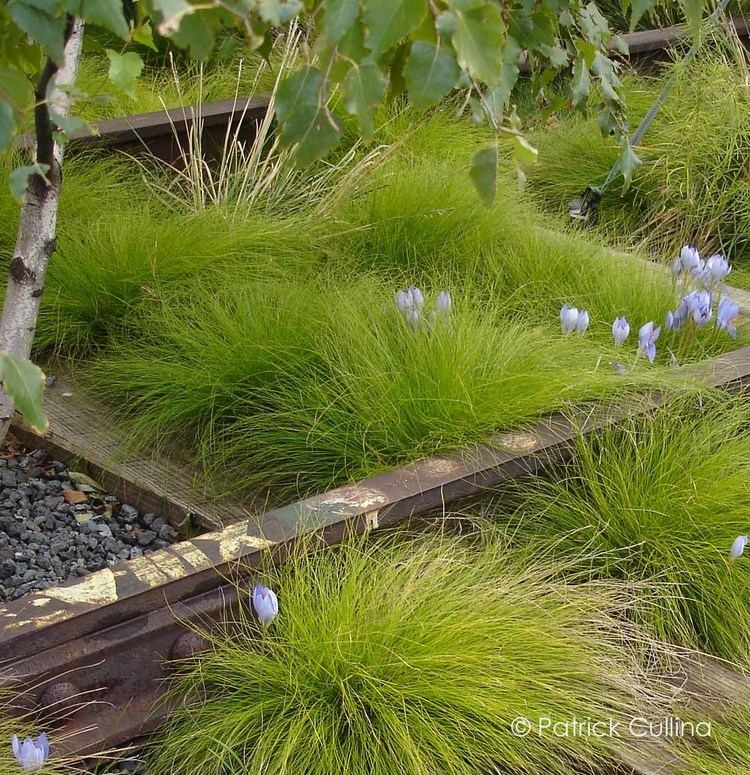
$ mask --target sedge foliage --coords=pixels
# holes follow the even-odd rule
[[[611,764],[615,749],[628,741],[587,736],[513,736],[509,722],[521,713],[531,718],[628,718],[648,705],[619,617],[628,598],[617,587],[604,584],[567,585],[553,580],[559,569],[553,563],[510,554],[505,543],[489,533],[475,542],[433,533],[414,542],[392,537],[376,542],[350,541],[335,550],[296,551],[280,570],[270,570],[264,582],[278,593],[280,614],[264,632],[247,613],[248,587],[237,589],[243,607],[233,621],[207,634],[214,648],[182,665],[170,688],[180,700],[153,750],[150,775],[218,775],[267,772],[307,775],[395,775],[475,775],[501,768],[503,772],[566,775]]]
[[[738,266],[747,260],[750,225],[750,189],[746,161],[750,146],[750,95],[745,54],[726,42],[706,44],[699,55],[687,66],[680,62],[670,65],[664,78],[677,68],[678,82],[637,150],[643,162],[626,193],[619,180],[606,191],[602,204],[600,224],[610,236],[644,243],[657,252],[672,253],[684,243],[696,244],[705,252],[723,249]],[[595,118],[572,118],[536,133],[540,163],[530,170],[535,190],[541,193],[552,208],[560,212],[589,185],[600,185],[620,152],[611,138],[602,137]],[[632,122],[635,126],[659,92],[664,80],[643,77],[626,80],[626,97]]]
[[[345,197],[332,185],[332,196],[287,216],[274,215],[256,201],[238,218],[236,202],[181,212],[150,201],[139,206],[133,229],[120,229],[122,214],[105,211],[84,230],[61,234],[59,254],[51,268],[39,332],[40,347],[64,356],[98,352],[94,365],[76,372],[115,406],[134,438],[150,447],[179,441],[207,469],[229,480],[232,489],[276,488],[277,495],[298,495],[380,471],[421,457],[485,441],[494,433],[578,401],[606,399],[621,392],[673,379],[636,356],[635,329],[650,319],[658,323],[677,302],[671,282],[628,256],[607,251],[597,239],[555,229],[502,178],[503,201],[490,209],[481,208],[462,162],[478,137],[439,112],[403,129],[403,116],[385,117],[381,130],[384,149],[377,159],[361,154],[369,174],[360,174],[350,158],[339,168]],[[449,318],[412,330],[393,304],[395,291],[413,284],[423,287],[431,305],[441,290],[450,291],[455,302]],[[681,363],[735,346],[726,335],[707,332],[680,345],[677,354]],[[559,308],[566,302],[589,310],[592,323],[586,336],[563,337],[559,330]],[[629,316],[634,332],[625,350],[612,347],[611,322],[619,315]],[[626,378],[612,371],[611,360],[622,360],[632,372]],[[659,363],[669,363],[669,348],[660,349]]]
[[[746,664],[750,659],[750,635],[746,625],[750,612],[747,592],[750,581],[750,565],[745,557],[731,562],[728,553],[735,537],[750,532],[748,517],[750,499],[750,409],[744,400],[719,393],[673,404],[646,421],[627,421],[618,428],[595,433],[590,440],[578,443],[575,459],[550,481],[530,482],[517,513],[521,532],[536,541],[540,535],[568,536],[564,543],[574,554],[584,547],[593,554],[592,572],[599,576],[634,581],[652,580],[661,590],[659,606],[649,606],[643,617],[658,638]]]
[[[169,440],[180,438],[201,450],[204,465],[212,466],[244,488],[270,484],[293,495],[354,479],[424,456],[487,440],[494,431],[526,421],[571,402],[603,397],[645,383],[644,371],[625,379],[600,360],[600,350],[582,337],[568,337],[504,314],[492,305],[459,298],[449,319],[435,319],[414,331],[393,304],[393,287],[373,279],[328,275],[294,283],[246,282],[241,286],[192,285],[189,299],[167,300],[145,312],[137,325],[148,334],[135,342],[119,341],[88,372],[97,393],[128,409],[131,429],[143,438]],[[425,288],[429,305],[441,287]]]

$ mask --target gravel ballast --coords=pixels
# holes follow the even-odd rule
[[[103,568],[110,567],[167,546],[179,539],[176,532],[163,518],[153,514],[141,514],[133,506],[119,503],[116,497],[104,493],[93,480],[50,458],[47,452],[40,449],[27,452],[12,441],[0,457],[0,601],[14,600],[32,591],[38,591]]]

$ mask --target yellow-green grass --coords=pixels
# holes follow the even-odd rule
[[[477,775],[499,769],[512,775],[536,772],[557,775],[610,770],[628,740],[538,734],[538,719],[631,718],[651,705],[629,645],[632,636],[618,620],[630,599],[619,587],[603,583],[571,585],[559,581],[559,567],[547,558],[509,553],[506,543],[489,532],[472,540],[435,534],[408,541],[398,535],[373,542],[349,541],[333,551],[297,552],[278,570],[269,569],[262,580],[279,594],[279,616],[263,632],[247,613],[249,588],[238,588],[242,609],[224,627],[207,634],[213,648],[186,663],[171,682],[170,690],[179,700],[169,722],[153,746],[149,775],[218,775],[269,772],[305,775],[394,775]],[[531,719],[535,729],[526,737],[513,735],[510,722],[519,715]]]
[[[616,578],[630,583],[651,580],[660,591],[659,606],[648,606],[641,619],[657,637],[690,648],[695,648],[750,666],[750,637],[746,623],[750,614],[747,591],[750,585],[750,561],[746,557],[730,560],[730,548],[736,536],[750,534],[750,409],[744,399],[719,391],[666,406],[651,419],[625,422],[618,428],[599,432],[578,444],[574,460],[549,481],[526,482],[519,490],[520,503],[510,519],[520,535],[544,545],[554,538],[561,552],[569,551],[575,556],[584,551],[592,553],[591,573],[600,578]]]
[[[747,89],[747,65],[731,43],[709,41],[690,65],[674,64],[664,73],[664,79],[676,68],[679,72],[678,83],[636,151],[643,161],[628,192],[623,194],[621,177],[609,188],[602,200],[600,226],[611,239],[645,243],[655,254],[672,255],[684,243],[696,244],[703,253],[722,249],[738,266],[747,265],[750,227],[750,186],[745,161],[750,150],[750,102]],[[533,138],[540,148],[540,163],[531,170],[531,185],[555,212],[565,213],[569,201],[590,185],[601,185],[619,153],[616,142],[600,134],[595,118],[567,118],[555,126],[539,130]],[[644,77],[626,79],[626,99],[632,126],[636,125],[663,86],[663,79]]]

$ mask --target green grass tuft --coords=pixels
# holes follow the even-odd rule
[[[659,639],[696,649],[750,665],[750,632],[746,625],[750,615],[750,561],[744,557],[730,563],[729,550],[735,537],[750,532],[750,408],[745,400],[721,392],[661,409],[651,421],[628,421],[616,429],[600,432],[578,445],[575,459],[551,481],[526,482],[517,514],[519,530],[533,541],[552,536],[567,536],[563,543],[574,555],[584,550],[593,554],[592,573],[636,583],[651,580],[660,588],[660,606],[646,608],[645,621]]]
[[[216,775],[269,772],[293,775],[395,775],[477,775],[500,768],[506,773],[572,774],[611,765],[619,740],[592,737],[514,736],[509,729],[512,718],[629,718],[646,704],[618,617],[626,600],[618,589],[604,584],[569,586],[555,582],[556,567],[542,559],[529,566],[527,558],[510,554],[505,543],[487,536],[480,542],[435,535],[410,542],[397,537],[375,542],[351,541],[336,549],[306,554],[298,550],[282,570],[270,571],[266,582],[279,593],[280,616],[262,633],[244,610],[220,631],[209,634],[214,648],[184,664],[170,688],[179,703],[154,748],[149,775]],[[247,604],[247,587],[238,590],[243,606]]]
[[[709,43],[687,68],[679,62],[668,69],[665,78],[676,67],[680,73],[677,85],[636,151],[643,161],[628,192],[622,195],[621,178],[608,189],[602,202],[600,225],[608,235],[617,239],[642,242],[655,252],[669,255],[686,243],[696,244],[704,251],[724,250],[739,266],[750,260],[750,185],[746,161],[750,147],[750,100],[747,87],[748,70],[743,56],[731,44]],[[559,126],[540,130],[534,138],[540,149],[540,163],[530,170],[532,185],[556,212],[566,212],[568,202],[590,185],[600,185],[619,155],[618,147],[611,138],[602,138],[595,119],[565,119]],[[636,125],[660,90],[663,81],[649,78],[627,80],[626,98],[632,125]]]

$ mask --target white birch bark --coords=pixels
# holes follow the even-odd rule
[[[63,146],[53,142],[49,110],[50,106],[57,115],[67,116],[69,105],[68,89],[74,85],[82,46],[84,26],[83,20],[75,18],[72,22],[64,51],[64,62],[59,69],[48,62],[37,86],[35,117],[35,132],[36,136],[35,157],[37,163],[50,165],[45,180],[39,175],[33,175],[29,182],[20,214],[20,221],[0,324],[0,349],[26,359],[30,356],[47,266],[55,247],[57,214],[62,178]],[[13,402],[0,385],[0,444],[5,439],[14,411]]]

